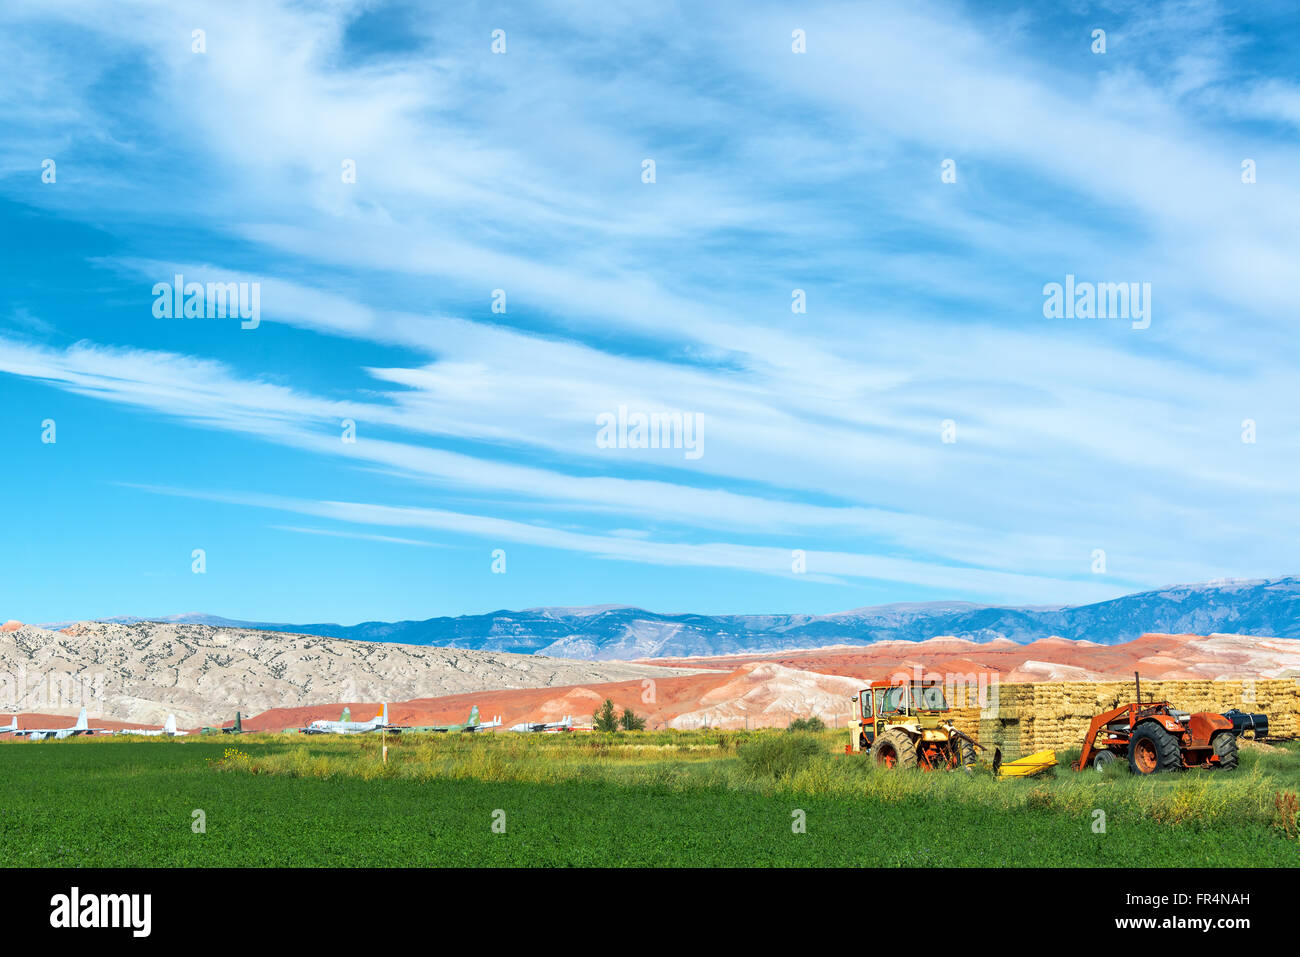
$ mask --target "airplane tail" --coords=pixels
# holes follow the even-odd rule
[[[474,705],[466,722],[466,727],[473,727],[480,724],[480,717],[478,705]]]
[[[349,707],[345,707],[341,715],[340,721],[347,722],[351,720],[350,709]]]
[[[176,720],[174,715],[169,714],[165,722],[163,729],[164,733],[170,735],[175,735],[177,731]]]
[[[380,714],[376,716],[375,720],[379,721],[383,725],[389,725],[388,712],[388,706],[386,702],[382,704],[382,708]]]
[[[237,711],[236,716],[234,723],[234,733],[242,733],[242,724],[240,712]]]
[[[0,733],[5,732],[17,732],[17,715],[15,714],[8,725],[0,727]]]
[[[80,711],[79,715],[76,722],[73,726],[71,730],[78,731],[83,731],[88,729],[88,725],[87,708],[83,706]]]

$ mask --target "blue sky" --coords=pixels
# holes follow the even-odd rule
[[[669,612],[825,612],[890,601],[1088,602],[1167,583],[1296,573],[1299,400],[1295,324],[1300,293],[1300,27],[1291,4],[710,4],[529,4],[35,3],[13,0],[0,9],[0,426],[5,545],[0,551],[0,616],[34,621],[198,610],[259,620],[356,622],[547,605],[629,603]],[[1081,282],[1150,284],[1150,327],[1121,318],[1045,318],[1044,287],[1072,275]],[[154,287],[179,273],[188,281],[257,284],[261,320],[156,317]],[[619,411],[680,414],[698,426],[698,449],[605,447],[597,423]]]

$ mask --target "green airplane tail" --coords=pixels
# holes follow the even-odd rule
[[[344,707],[340,720],[340,721],[347,722],[351,720],[350,709],[349,707]]]
[[[472,709],[469,717],[466,723],[467,727],[477,726],[480,722],[479,709],[476,704]]]

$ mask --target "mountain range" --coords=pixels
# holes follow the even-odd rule
[[[889,604],[824,615],[802,614],[734,615],[667,614],[617,604],[575,608],[538,608],[412,621],[366,622],[355,625],[251,622],[194,613],[147,619],[135,617],[101,619],[115,624],[148,621],[201,624],[359,640],[583,659],[620,660],[750,653],[841,645],[863,645],[886,640],[919,641],[946,635],[983,643],[1001,638],[1023,644],[1054,635],[1112,646],[1154,632],[1181,634],[1237,633],[1290,638],[1300,637],[1300,578],[1229,580],[1167,587],[1082,606],[996,606],[957,601]]]

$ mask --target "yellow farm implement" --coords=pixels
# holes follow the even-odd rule
[[[1008,762],[1002,761],[1000,750],[995,749],[993,768],[996,777],[1014,777],[1034,775],[1057,765],[1055,751],[1045,750]]]

